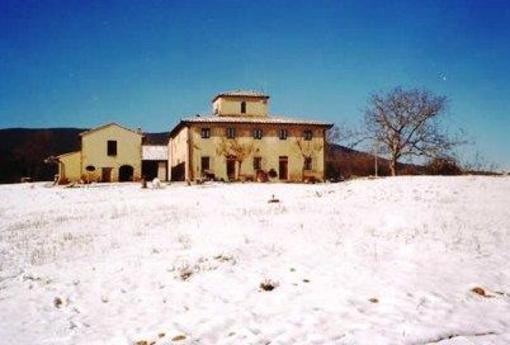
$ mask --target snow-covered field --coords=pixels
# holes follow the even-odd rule
[[[271,344],[510,344],[510,177],[467,177],[405,177],[316,185],[272,184],[217,184],[194,186],[174,184],[163,189],[141,189],[138,184],[97,185],[84,188],[47,188],[44,184],[0,185],[0,344],[135,344]],[[471,291],[476,287],[484,289],[486,297]],[[261,282],[275,287],[270,292],[261,288]],[[273,194],[281,202],[268,203]]]

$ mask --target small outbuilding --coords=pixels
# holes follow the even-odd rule
[[[82,180],[86,182],[114,182],[135,181],[141,179],[142,161],[142,142],[143,134],[139,131],[132,130],[121,126],[115,123],[111,123],[80,133],[81,141],[81,147],[80,151],[72,152],[63,154],[57,157],[59,166],[59,179],[61,183],[78,181]]]
[[[142,145],[142,176],[147,180],[151,180],[157,177],[161,181],[167,181],[168,177],[168,147],[165,145]]]

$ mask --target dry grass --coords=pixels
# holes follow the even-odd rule
[[[262,281],[259,286],[263,291],[271,291],[275,289],[279,284],[269,279],[266,279]]]
[[[471,293],[472,292],[478,295],[487,298],[491,298],[495,296],[487,294],[485,290],[483,288],[479,287],[475,287],[471,289]]]

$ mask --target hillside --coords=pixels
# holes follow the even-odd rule
[[[329,176],[341,175],[346,178],[354,176],[367,176],[374,175],[375,171],[375,158],[373,154],[348,148],[337,144],[333,144],[328,146],[327,163],[327,172]],[[420,165],[403,163],[396,164],[400,175],[416,175],[425,174],[426,170],[424,166]],[[378,157],[378,176],[390,176],[389,161],[382,157]]]
[[[0,298],[0,338],[4,344],[117,344],[121,345],[148,344],[261,344],[306,345],[310,344],[493,345],[510,344],[510,219],[507,212],[510,201],[510,177],[426,177],[357,179],[339,184],[208,184],[191,186],[175,183],[162,189],[142,189],[136,183],[91,185],[79,188],[47,187],[45,183],[6,185],[0,186]],[[273,194],[279,203],[267,203]]]

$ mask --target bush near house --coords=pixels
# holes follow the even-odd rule
[[[434,175],[462,175],[462,170],[459,166],[455,159],[450,157],[438,157],[430,160],[426,166],[425,166],[427,174]]]

